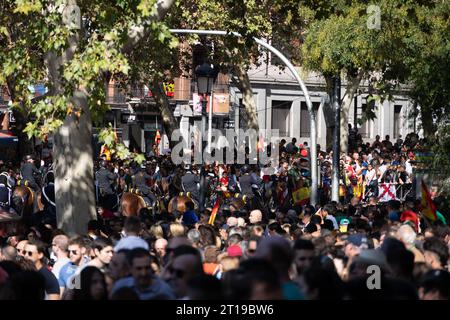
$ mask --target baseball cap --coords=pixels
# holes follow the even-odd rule
[[[243,255],[241,247],[238,245],[233,245],[227,248],[227,252],[228,256],[233,257],[241,257]]]
[[[347,242],[359,247],[364,244],[366,244],[367,246],[368,241],[366,236],[362,234],[351,234],[353,235],[349,235],[347,239]]]

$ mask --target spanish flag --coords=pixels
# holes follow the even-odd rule
[[[422,179],[422,198],[421,202],[422,212],[426,218],[427,218],[432,221],[436,221],[437,219],[436,207],[431,198],[431,195],[424,181]]]
[[[310,199],[310,189],[307,187],[302,187],[297,189],[292,192],[293,201],[295,205],[304,205],[309,203]]]
[[[109,161],[111,160],[111,151],[108,149],[106,145],[102,145],[101,148],[100,152],[100,156],[104,155],[106,156],[106,160]]]
[[[216,202],[212,210],[209,221],[207,222],[211,225],[213,225],[216,218],[220,203],[220,198],[217,198]]]

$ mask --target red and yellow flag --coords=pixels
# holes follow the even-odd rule
[[[436,221],[437,219],[436,208],[431,198],[431,195],[424,181],[422,179],[422,198],[421,202],[422,212],[425,216],[427,218],[432,221]]]
[[[211,225],[213,225],[217,215],[217,213],[219,209],[220,202],[220,198],[217,198],[217,199],[211,213],[210,218],[208,222]]]
[[[310,189],[307,187],[302,187],[297,189],[292,192],[293,201],[295,205],[304,205],[310,202]]]
[[[111,159],[111,152],[107,147],[106,145],[102,145],[101,148],[100,152],[100,156],[105,155],[107,161],[110,161]]]

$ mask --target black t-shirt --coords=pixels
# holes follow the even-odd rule
[[[44,277],[45,283],[45,290],[47,295],[52,294],[60,294],[60,290],[58,281],[51,271],[49,271],[46,266],[45,266],[38,270],[38,272]]]

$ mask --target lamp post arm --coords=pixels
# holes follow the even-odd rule
[[[315,114],[309,94],[308,90],[296,69],[288,59],[278,50],[263,40],[253,37],[254,41],[270,51],[278,57],[287,67],[291,72],[298,83],[302,92],[303,92],[307,106],[310,119],[310,132],[311,146],[310,150],[311,160],[311,193],[310,202],[313,206],[317,203],[318,197],[318,193],[317,150],[317,131]],[[216,30],[203,30],[181,29],[170,29],[170,33],[183,34],[215,35],[224,36],[228,34],[226,31]],[[230,33],[237,37],[242,37],[239,33],[235,32]]]

